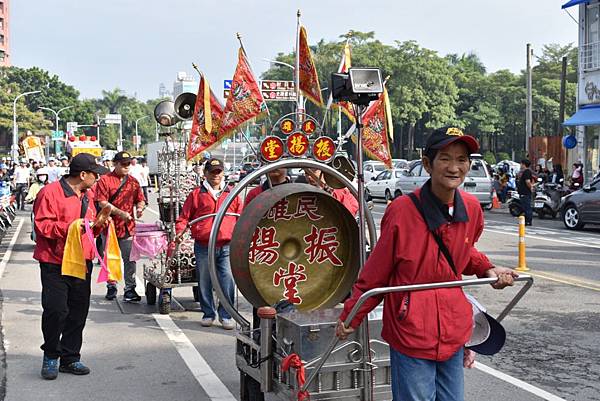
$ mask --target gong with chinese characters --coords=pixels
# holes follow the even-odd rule
[[[332,307],[345,299],[357,277],[359,270],[359,247],[357,223],[348,210],[339,202],[323,190],[307,184],[290,184],[276,186],[263,192],[246,205],[235,227],[230,248],[230,258],[233,276],[238,287],[246,299],[256,307],[272,305],[285,299],[300,310],[307,311]]]

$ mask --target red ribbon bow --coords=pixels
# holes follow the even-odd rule
[[[281,368],[283,372],[289,371],[290,367],[296,369],[296,379],[299,389],[301,389],[305,382],[305,369],[303,363],[301,359],[297,354],[293,353],[284,358],[282,362]],[[306,390],[298,390],[298,401],[310,400],[310,393]]]

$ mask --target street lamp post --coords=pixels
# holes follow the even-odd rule
[[[136,119],[135,124],[136,150],[136,152],[139,152],[139,146],[140,142],[138,134],[138,122],[143,119],[150,117],[150,116],[147,115]]]
[[[13,160],[17,160],[19,155],[18,148],[18,129],[16,119],[16,103],[18,99],[26,95],[40,93],[41,91],[37,90],[23,93],[14,98],[13,105],[13,133],[12,154]]]
[[[50,111],[55,115],[55,132],[57,132],[58,134],[59,128],[59,114],[63,111],[75,107],[73,106],[67,106],[62,108],[57,111],[53,109],[46,107],[39,106],[38,109]],[[68,137],[67,139],[67,134],[65,131],[65,148],[67,143]],[[56,147],[55,150],[56,152]]]

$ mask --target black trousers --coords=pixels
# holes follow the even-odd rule
[[[88,261],[88,273],[85,280],[69,276],[61,276],[61,265],[45,263],[40,263],[42,290],[42,305],[43,309],[42,320],[42,328],[44,343],[41,347],[47,357],[53,359],[61,358],[60,365],[66,365],[80,360],[80,351],[82,344],[82,335],[89,309],[91,288],[91,277],[92,263]]]
[[[20,210],[24,210],[25,202],[25,198],[27,194],[27,192],[28,184],[24,183],[20,184],[16,184],[16,200],[17,206]]]

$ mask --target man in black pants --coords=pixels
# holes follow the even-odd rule
[[[93,249],[87,238],[82,234],[83,251],[87,266],[87,272],[85,280],[79,278],[63,275],[61,267],[69,227],[76,219],[84,218],[94,221],[96,214],[92,196],[87,191],[95,182],[104,168],[96,164],[95,157],[86,153],[80,153],[71,160],[69,175],[44,187],[37,196],[34,206],[34,227],[37,239],[33,257],[40,262],[42,290],[42,328],[44,343],[41,347],[44,352],[43,363],[41,374],[44,379],[52,380],[57,377],[58,371],[80,375],[88,374],[91,370],[80,362],[80,351],[82,344],[82,335],[89,308]],[[98,234],[103,224],[99,222],[94,227],[94,235]]]
[[[525,216],[525,224],[531,227],[532,223],[533,213],[531,204],[532,200],[533,176],[531,170],[529,169],[531,162],[527,159],[523,159],[521,162],[521,169],[519,175],[518,174],[517,188],[519,195],[521,204],[524,210]]]

